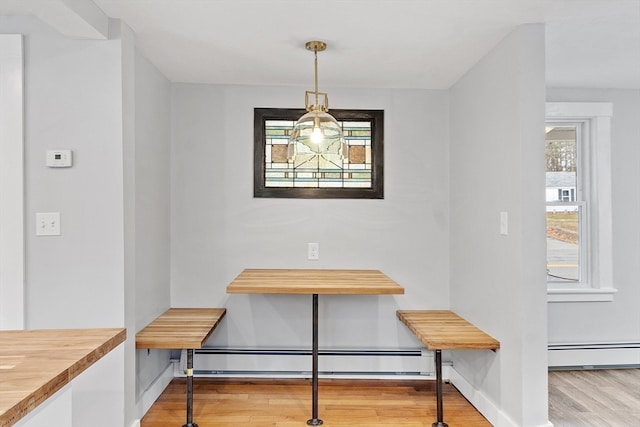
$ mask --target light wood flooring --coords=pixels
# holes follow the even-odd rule
[[[194,382],[194,421],[200,427],[255,426],[304,427],[311,414],[311,382],[304,380],[239,380],[196,378]],[[361,426],[430,427],[436,419],[435,381],[423,381],[321,380],[319,390],[319,415],[326,427]],[[557,427],[640,427],[640,369],[617,369],[584,371],[554,371],[549,373],[549,420]],[[174,379],[141,421],[141,427],[179,427],[185,424],[185,379]],[[491,425],[452,385],[444,384],[444,421],[451,427],[478,427]]]
[[[195,378],[194,383],[194,403],[193,420],[199,427],[248,426],[304,427],[311,416],[311,386],[309,380],[242,380]],[[365,426],[430,427],[436,419],[435,382],[422,380],[407,381],[335,380],[320,380],[318,414],[326,427]],[[186,422],[185,408],[185,379],[174,379],[141,421],[141,427],[179,427]],[[444,384],[444,421],[451,427],[482,427],[491,425],[451,384]]]
[[[553,371],[549,373],[549,418],[555,427],[640,427],[640,369],[613,369],[604,370]]]

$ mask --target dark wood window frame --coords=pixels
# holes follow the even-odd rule
[[[384,110],[355,110],[333,109],[329,112],[339,121],[369,121],[371,125],[371,153],[372,175],[370,188],[309,188],[287,187],[265,187],[265,121],[270,120],[288,120],[295,121],[305,113],[305,109],[254,108],[254,198],[304,198],[313,199],[318,198],[373,199],[383,199],[383,176]]]

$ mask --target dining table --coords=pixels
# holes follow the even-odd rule
[[[244,269],[227,287],[227,293],[234,294],[303,294],[312,296],[312,416],[306,423],[313,426],[322,425],[323,421],[319,417],[318,408],[318,295],[391,295],[404,294],[404,288],[379,270],[325,269]]]

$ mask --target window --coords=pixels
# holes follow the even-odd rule
[[[289,198],[368,198],[379,199],[383,198],[383,110],[334,110],[330,111],[342,127],[345,139],[345,157],[342,164],[315,164],[307,163],[295,166],[288,156],[287,146],[290,133],[296,120],[306,112],[300,109],[273,109],[255,108],[254,113],[254,197]]]
[[[584,232],[581,228],[587,222],[585,193],[583,183],[578,181],[579,173],[587,172],[580,160],[585,150],[582,149],[584,141],[584,128],[589,124],[585,122],[547,122],[546,129],[545,157],[546,161],[546,186],[547,276],[550,283],[561,283],[567,285],[575,285],[584,284],[585,272],[587,263],[584,257],[588,251],[583,249],[586,245]]]
[[[610,158],[610,122],[612,107],[610,103],[548,103],[545,147],[546,169],[547,271],[549,301],[607,301],[612,299],[613,292],[612,273]]]

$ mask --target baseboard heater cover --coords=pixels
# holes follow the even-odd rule
[[[549,369],[586,369],[640,367],[640,342],[612,342],[608,343],[558,343],[548,345],[548,361]]]
[[[311,350],[305,349],[245,349],[223,348],[203,348],[194,351],[194,375],[203,376],[271,377],[308,378],[311,373]],[[429,376],[434,374],[433,352],[422,349],[391,350],[333,349],[319,350],[319,368],[318,372],[321,377],[401,377]],[[179,369],[180,373],[186,366],[184,354],[182,354]]]

